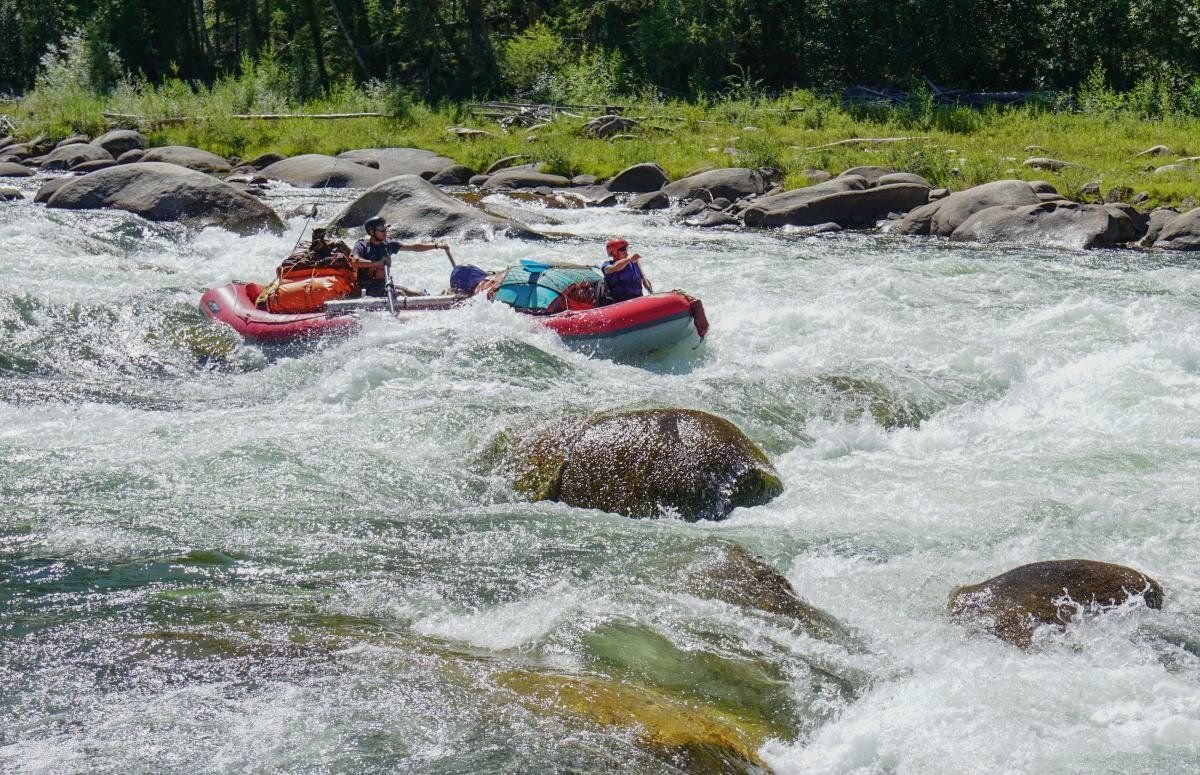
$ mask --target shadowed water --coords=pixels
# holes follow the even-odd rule
[[[0,770],[22,771],[302,770],[440,772],[655,772],[694,769],[632,724],[613,724],[601,706],[624,692],[763,731],[751,740],[762,763],[779,772],[1192,772],[1200,755],[1200,601],[1194,559],[1200,549],[1195,487],[1200,460],[1200,275],[1189,261],[1136,253],[1036,251],[859,235],[812,238],[782,232],[709,232],[679,228],[665,215],[589,209],[555,211],[572,239],[541,245],[501,240],[453,246],[457,260],[497,268],[522,258],[599,262],[604,238],[618,233],[632,240],[656,289],[681,288],[702,298],[713,328],[704,346],[641,365],[587,359],[511,310],[477,303],[406,324],[372,316],[355,335],[290,347],[258,348],[206,323],[195,306],[202,289],[232,279],[264,279],[302,233],[299,218],[281,238],[153,224],[119,213],[70,213],[19,202],[0,209],[5,282],[0,290]],[[564,414],[657,406],[697,407],[734,421],[771,455],[787,488],[780,498],[713,524],[627,518],[519,500],[502,474],[480,462],[495,434]],[[1048,634],[1024,652],[948,621],[944,606],[950,590],[1028,562],[1069,556],[1128,564],[1157,578],[1166,590],[1163,612],[1134,611]],[[802,596],[843,623],[852,638],[825,642],[786,618],[709,599],[688,580],[726,542],[742,543],[784,573]],[[449,267],[441,253],[405,253],[396,281],[433,290],[445,286]],[[597,691],[591,708],[535,701],[565,684]],[[316,199],[331,213],[337,196],[281,188],[271,196],[279,211]]]

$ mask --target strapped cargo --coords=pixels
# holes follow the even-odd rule
[[[315,251],[310,243],[301,243],[301,247],[286,258],[276,270],[277,278],[262,290],[255,305],[273,313],[303,313],[320,311],[326,301],[342,298],[353,293],[357,286],[357,272],[352,265],[348,250],[343,252],[337,248],[345,248],[344,243],[321,243]]]
[[[552,314],[566,310],[589,309],[595,307],[597,302],[597,285],[602,283],[602,276],[595,268],[583,266],[550,266],[527,260],[520,265],[508,268],[497,286],[489,294],[489,299],[505,303],[519,310],[539,314]]]

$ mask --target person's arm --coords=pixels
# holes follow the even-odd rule
[[[626,258],[615,261],[611,264],[607,265],[602,268],[605,275],[618,272],[624,269],[632,263],[636,263],[640,258],[640,254],[635,254]]]
[[[450,245],[442,243],[422,243],[404,244],[396,242],[394,244],[397,251],[417,252],[421,252],[433,250],[448,250]]]

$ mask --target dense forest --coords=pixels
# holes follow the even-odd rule
[[[1074,87],[1099,66],[1110,84],[1121,90],[1147,78],[1192,84],[1200,73],[1200,3],[1189,0],[795,0],[294,0],[0,0],[0,91],[19,95],[33,86],[43,57],[69,35],[86,43],[91,79],[100,90],[125,77],[159,84],[169,77],[202,84],[264,61],[284,77],[289,95],[301,101],[346,84],[392,82],[425,99],[513,96],[553,99],[568,96],[564,82],[587,82],[600,94],[654,93],[687,98],[747,85],[768,93],[797,87],[831,89],[856,84],[895,84],[923,76],[953,87],[980,89],[1046,89]]]

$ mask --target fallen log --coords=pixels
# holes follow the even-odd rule
[[[329,120],[374,117],[388,117],[389,114],[377,112],[361,112],[355,113],[295,114],[233,114],[227,117],[242,120],[271,120],[310,119]],[[209,120],[216,117],[210,116],[181,116],[153,118],[132,114],[105,112],[101,114],[106,118],[143,123],[154,123],[163,124],[182,123],[190,121]]]
[[[905,142],[925,141],[933,139],[928,136],[915,136],[911,137],[864,138],[850,138],[816,146],[796,148],[796,150],[803,151],[819,150],[848,145],[874,145]]]

